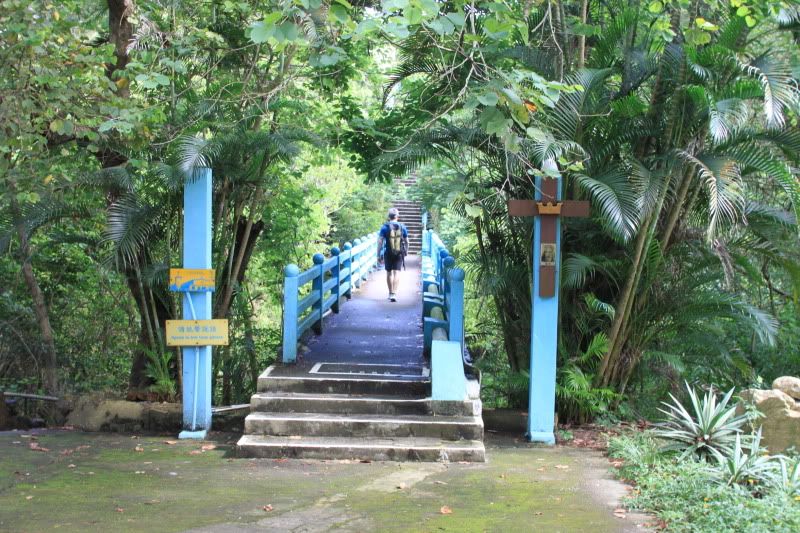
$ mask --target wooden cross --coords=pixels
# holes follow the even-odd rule
[[[541,178],[541,200],[509,200],[507,204],[509,215],[513,217],[524,217],[539,216],[541,225],[540,248],[534,262],[539,268],[539,297],[551,297],[555,295],[556,289],[556,281],[555,277],[557,257],[560,252],[557,247],[557,217],[588,217],[590,212],[590,205],[588,201],[559,201],[559,180],[552,178]]]
[[[558,282],[557,275],[559,256],[558,243],[559,217],[585,217],[589,215],[589,201],[559,201],[560,178],[538,176],[536,180],[537,190],[536,200],[508,200],[509,216],[535,217],[533,239],[534,270],[532,278],[531,307],[531,361],[530,366],[529,409],[527,436],[530,441],[551,444],[555,443],[554,427],[555,421],[555,390],[557,366],[558,324]],[[553,161],[546,161],[544,165],[554,172],[558,169]]]

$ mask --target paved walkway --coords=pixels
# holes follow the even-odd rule
[[[385,270],[374,272],[349,301],[342,300],[339,314],[330,314],[324,319],[322,336],[312,334],[307,340],[308,351],[298,355],[298,362],[303,366],[324,362],[367,364],[395,364],[409,366],[425,365],[422,353],[423,339],[421,316],[420,256],[407,256],[406,261],[406,270],[401,272],[401,279],[396,302],[389,302]]]
[[[536,447],[512,438],[489,435],[487,444],[493,460],[487,463],[456,464],[258,459],[235,458],[233,444],[238,435],[212,434],[213,442],[179,441],[166,437],[56,431],[0,432],[0,531],[54,531],[175,532],[188,530],[207,533],[345,532],[420,533],[447,531],[455,533],[604,532],[638,532],[647,518],[618,511],[626,487],[610,478],[608,461],[596,452],[560,447]]]

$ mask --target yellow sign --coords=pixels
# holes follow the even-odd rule
[[[215,271],[212,269],[170,269],[169,289],[172,291],[185,292],[213,292],[215,288]]]
[[[221,345],[228,345],[228,320],[224,319],[215,319],[211,320],[166,320],[166,342],[168,346],[198,346]]]

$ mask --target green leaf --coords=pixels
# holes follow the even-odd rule
[[[485,106],[492,107],[496,105],[499,100],[498,95],[494,92],[488,92],[477,97],[479,102]]]
[[[464,207],[467,215],[472,218],[480,217],[483,211],[481,207],[469,204],[466,204]]]
[[[409,25],[414,25],[422,23],[422,10],[417,7],[409,7],[403,11],[404,17]]]
[[[261,22],[256,22],[251,25],[250,38],[252,42],[256,44],[260,44],[266,42],[271,35],[274,31],[274,26],[268,26]]]
[[[350,20],[348,9],[341,5],[335,4],[337,5],[331,5],[329,13],[329,17],[339,22],[344,23]]]
[[[446,14],[445,16],[454,26],[459,27],[463,27],[465,23],[465,17],[463,13],[455,13],[451,12]]]
[[[441,36],[452,34],[455,30],[454,24],[448,19],[444,17],[440,17],[428,23],[427,22],[427,26],[436,33]]]
[[[481,114],[479,120],[483,128],[486,133],[501,136],[510,128],[512,121],[503,114],[500,110],[495,107],[487,107]]]
[[[654,1],[649,4],[648,8],[649,12],[656,14],[661,13],[663,10],[663,5],[661,1]]]
[[[512,104],[519,105],[523,104],[522,100],[516,93],[516,92],[509,88],[503,88],[501,91]]]

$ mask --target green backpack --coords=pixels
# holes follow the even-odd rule
[[[406,255],[406,241],[403,235],[402,227],[399,223],[393,222],[389,222],[389,233],[387,241],[387,251],[396,257]]]

